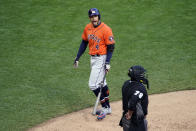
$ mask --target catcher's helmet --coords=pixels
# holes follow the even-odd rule
[[[98,16],[100,20],[101,16],[99,10],[96,8],[91,8],[90,10],[89,8],[88,15],[89,17],[96,16]]]
[[[141,82],[145,84],[147,84],[147,88],[149,88],[149,85],[147,77],[146,71],[142,66],[138,65],[134,66],[133,66],[129,68],[128,75],[129,76],[131,77],[131,80]]]

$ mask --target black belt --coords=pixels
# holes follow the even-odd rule
[[[97,54],[94,54],[96,55],[90,55],[94,57],[99,57],[101,55]]]

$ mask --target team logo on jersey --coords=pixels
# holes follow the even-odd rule
[[[110,36],[109,39],[111,42],[114,40],[113,36]]]
[[[93,40],[97,42],[98,43],[102,40],[96,36],[92,34],[89,34],[88,36],[88,40]]]

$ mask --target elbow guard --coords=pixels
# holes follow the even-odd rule
[[[113,44],[109,44],[111,45],[107,45],[107,51],[112,52],[114,51],[115,45]]]

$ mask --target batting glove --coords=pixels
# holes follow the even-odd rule
[[[106,64],[105,66],[107,74],[109,71],[111,66],[109,65],[111,64]]]
[[[76,58],[74,61],[74,68],[78,68],[79,62]]]

